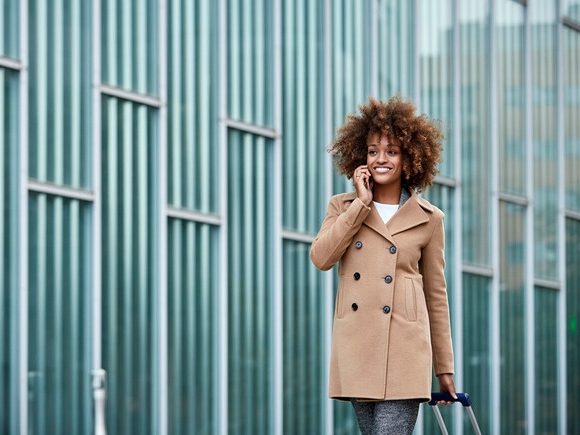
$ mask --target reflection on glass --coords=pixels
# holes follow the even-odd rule
[[[556,91],[556,47],[555,2],[530,2],[529,9],[530,17],[532,97],[532,126],[534,158],[534,232],[535,278],[557,279],[557,215],[558,211],[557,198],[557,170]]]
[[[15,59],[19,58],[19,0],[4,0],[0,9],[0,56],[8,57]]]
[[[536,287],[534,291],[534,315],[535,335],[534,339],[535,351],[535,381],[534,386],[535,408],[535,432],[541,434],[557,433],[559,404],[558,399],[558,367],[557,363],[558,347],[557,333],[558,329],[558,307],[559,291],[548,288]]]
[[[525,247],[524,243],[525,231],[525,208],[519,205],[501,202],[500,207],[500,314],[500,381],[501,389],[500,394],[502,398],[501,407],[501,433],[517,434],[524,433],[526,426],[525,403],[526,399],[525,388],[525,338],[524,331],[525,327],[524,308]]]
[[[503,0],[498,3],[497,20],[494,31],[497,39],[496,59],[497,67],[498,93],[498,136],[500,189],[504,192],[522,196],[526,195],[525,177],[526,155],[524,122],[525,117],[524,58],[524,6],[511,0]]]
[[[462,222],[463,234],[463,256],[465,262],[478,265],[490,265],[489,230],[490,148],[490,127],[489,116],[490,112],[489,57],[489,2],[474,2],[470,0],[461,0],[460,10],[461,70],[461,126],[463,195],[462,200],[464,218]]]
[[[453,177],[453,131],[452,127],[453,115],[453,63],[454,59],[452,46],[453,38],[451,0],[420,0],[418,10],[420,22],[419,58],[420,66],[420,93],[421,111],[442,122],[441,126],[445,136],[442,159],[439,169],[442,176]]]
[[[564,0],[565,2],[564,11],[564,15],[575,20],[576,21],[580,22],[580,0]]]
[[[580,221],[569,219],[566,222],[566,308],[565,323],[566,333],[566,352],[567,382],[566,386],[567,428],[567,433],[580,433],[580,420],[577,416],[577,411],[580,407],[580,372],[578,368],[580,364],[580,266]]]
[[[565,185],[566,207],[580,212],[580,170],[580,54],[580,33],[571,29],[563,27],[563,53],[562,57],[563,67],[564,126],[565,156]]]

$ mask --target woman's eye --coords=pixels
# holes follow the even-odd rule
[[[376,154],[376,151],[372,150],[368,152],[369,156],[370,154],[371,156]]]

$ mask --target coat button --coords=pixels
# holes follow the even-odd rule
[[[390,312],[391,308],[387,305],[386,304],[383,308],[383,313],[388,314]]]
[[[386,275],[384,279],[387,284],[391,283],[393,279],[391,275]]]
[[[359,272],[355,272],[354,274],[354,278],[355,280],[359,280],[360,278],[360,274]]]
[[[363,244],[361,241],[356,241],[355,246],[358,249],[362,248]]]
[[[391,247],[390,245],[389,251],[391,254],[395,254],[397,251],[397,250],[396,246],[392,245]]]
[[[357,311],[358,307],[359,306],[355,303],[352,304],[352,309],[353,311]]]

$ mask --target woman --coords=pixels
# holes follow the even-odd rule
[[[385,102],[370,99],[367,104],[360,106],[360,114],[348,116],[330,150],[335,156],[339,171],[353,180],[355,191],[336,195],[330,199],[326,216],[311,246],[310,257],[315,266],[322,270],[329,270],[335,263],[339,262],[339,280],[334,319],[330,368],[329,394],[331,398],[352,401],[362,434],[410,434],[415,426],[420,402],[430,400],[433,367],[438,378],[441,391],[450,393],[456,399],[453,377],[454,367],[445,276],[443,212],[415,193],[432,184],[440,156],[442,135],[437,126],[426,117],[416,115],[414,104],[395,97]]]

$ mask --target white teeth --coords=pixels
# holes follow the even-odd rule
[[[379,168],[375,168],[375,171],[379,173],[386,173],[390,171],[390,168],[385,168],[381,167]]]

